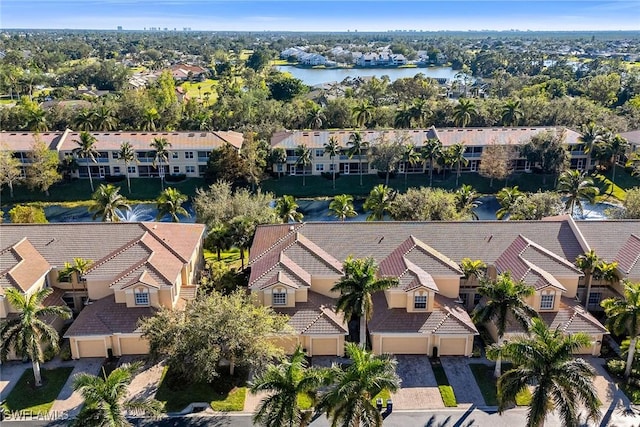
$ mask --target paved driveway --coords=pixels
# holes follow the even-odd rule
[[[419,355],[397,355],[396,358],[398,362],[397,372],[402,380],[401,389],[396,393],[392,397],[394,404],[394,409],[410,410],[413,409],[428,409],[443,408],[444,405],[438,389],[434,374],[427,356]]]
[[[480,390],[469,367],[469,363],[478,360],[465,357],[459,356],[457,357],[441,357],[440,359],[450,384],[453,388],[458,404],[473,404],[477,406],[485,406],[484,399]]]
[[[19,361],[8,361],[0,364],[0,401],[5,400],[20,378],[23,374],[25,370],[33,366],[30,362],[26,363]]]

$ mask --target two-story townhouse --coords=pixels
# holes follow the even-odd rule
[[[195,297],[198,272],[203,262],[202,249],[205,226],[198,224],[151,223],[99,223],[95,224],[68,223],[64,224],[0,224],[0,318],[10,317],[12,308],[3,296],[3,288],[14,287],[26,293],[49,285],[54,291],[44,304],[67,305],[78,314],[64,336],[70,340],[72,357],[106,357],[110,355],[143,354],[148,352],[148,343],[141,336],[138,324],[139,319],[150,316],[159,308],[177,308]],[[91,261],[89,269],[82,277],[72,276],[70,280],[60,280],[59,273],[67,262],[73,262],[74,258],[82,258]]]
[[[59,151],[60,147],[62,143],[71,131],[67,130],[63,132],[44,132],[40,133],[15,131],[4,131],[0,132],[0,151],[8,150],[13,152],[13,156],[17,158],[21,164],[22,177],[26,176],[26,168],[30,162],[30,153],[32,152],[34,143],[38,140],[44,143],[50,150]]]
[[[370,130],[300,131],[288,131],[275,133],[271,140],[271,146],[285,149],[287,154],[286,164],[274,164],[274,172],[292,174],[290,175],[302,174],[302,166],[297,164],[296,148],[300,145],[305,145],[312,150],[312,162],[305,173],[318,175],[324,172],[330,172],[335,168],[340,174],[358,174],[361,167],[363,173],[377,173],[376,169],[370,168],[365,149],[360,159],[358,155],[348,156],[349,140],[354,132],[359,132],[363,140],[371,146],[377,142],[383,134],[387,141],[402,138],[405,143],[412,143],[418,150],[430,139],[438,139],[445,149],[457,143],[464,145],[467,164],[460,169],[465,172],[474,172],[478,170],[483,149],[491,144],[512,146],[517,148],[525,144],[535,135],[546,131],[561,132],[570,155],[572,168],[582,170],[590,169],[594,165],[579,140],[580,134],[572,130],[540,127],[534,128],[517,128],[513,127],[493,128],[439,128],[432,127],[427,129],[399,130]],[[428,171],[429,163],[425,162],[412,165],[401,162],[398,166],[398,171],[403,174],[405,169],[410,173],[423,173]],[[333,137],[343,150],[338,158],[331,159],[324,151],[324,145]],[[524,158],[517,155],[513,164],[515,171],[530,171],[533,166]]]
[[[567,333],[584,332],[592,336],[592,345],[579,353],[598,355],[606,328],[579,304],[578,296],[584,295],[584,274],[573,265],[575,258],[592,247],[603,252],[603,258],[619,261],[620,279],[638,280],[640,273],[640,221],[576,222],[567,215],[540,221],[524,221],[320,223],[287,224],[258,227],[251,250],[249,288],[259,302],[291,316],[292,335],[277,339],[290,352],[300,343],[309,355],[340,355],[350,327],[335,309],[337,294],[330,289],[342,276],[342,263],[349,255],[358,258],[372,256],[379,265],[378,276],[397,277],[400,283],[394,288],[374,294],[374,314],[368,326],[373,351],[377,353],[413,354],[471,355],[473,338],[477,331],[468,313],[482,300],[477,291],[478,281],[464,279],[460,264],[464,258],[479,259],[487,264],[489,278],[507,272],[535,288],[535,294],[527,301],[550,326],[559,328]],[[619,295],[622,286],[617,281],[605,289],[593,288],[598,298]],[[616,243],[601,243],[612,235],[619,236]],[[508,334],[521,332],[515,324],[509,327]]]

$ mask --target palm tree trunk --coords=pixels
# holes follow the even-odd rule
[[[127,169],[127,175],[128,191],[130,195],[131,193],[130,176],[129,169],[128,171],[128,166],[126,163],[125,166]]]
[[[220,247],[216,248],[217,250],[217,260],[220,261],[221,261],[221,248]]]
[[[233,376],[235,372],[235,358],[232,356],[231,355],[229,362],[229,372],[230,376]]]
[[[459,160],[457,166],[456,181],[456,187],[458,187],[459,183],[460,171],[461,165]]]
[[[432,187],[433,181],[433,157],[430,157],[430,181],[429,186]]]
[[[244,270],[244,249],[242,248],[240,248],[240,253],[241,265],[241,269]]]
[[[35,382],[35,386],[38,387],[42,386],[42,382],[40,366],[38,360],[34,358],[32,358],[32,364]]]
[[[407,185],[408,169],[406,163],[405,165],[405,189],[407,189]]]
[[[93,184],[91,171],[90,166],[87,161],[87,166],[88,172],[90,183],[91,191],[94,192],[94,186]]]
[[[10,198],[13,198],[14,197],[13,188],[13,182],[9,182],[8,184],[10,192]]]
[[[306,169],[303,165],[303,187],[306,186]]]
[[[333,157],[332,160],[332,169],[333,175],[332,173],[333,188],[335,191],[335,180],[336,176],[335,165],[335,157]]]
[[[585,279],[586,291],[584,303],[584,306],[587,311],[589,310],[588,306],[589,298],[591,290],[592,278],[592,274],[590,270],[589,271],[585,273]]]
[[[630,378],[631,371],[635,353],[637,342],[638,337],[636,336],[632,338],[631,338],[628,352],[624,375],[627,380],[631,379]]]
[[[613,157],[612,174],[612,180],[611,178],[612,184],[614,184],[615,186],[615,180],[616,166],[617,160],[616,156]],[[612,192],[613,190],[613,185],[612,186]]]
[[[363,182],[362,173],[363,173],[362,168],[362,163],[361,150],[359,150],[359,166],[360,182],[360,186],[364,185],[363,184]]]
[[[366,316],[361,314],[360,321],[359,342],[362,348],[366,350]]]
[[[497,359],[496,357],[496,362],[494,372],[494,377],[498,379],[501,375],[501,356],[499,353]],[[501,346],[503,342],[503,337],[499,336],[501,337],[498,337],[498,346]]]
[[[162,161],[160,161],[159,178],[160,176],[161,186],[161,191],[164,191],[164,171]]]
[[[389,183],[389,179],[390,171],[387,171],[386,174],[385,181],[385,185],[387,185],[387,187]]]

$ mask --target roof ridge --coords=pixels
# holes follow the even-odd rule
[[[276,247],[279,244],[287,238],[291,236],[292,234],[297,233],[297,230],[302,227],[306,223],[299,223],[299,226],[291,225],[289,227],[289,232],[277,240],[260,254],[259,254],[249,263],[254,265],[254,263]],[[281,250],[282,252],[290,246],[289,244],[287,247]],[[295,239],[294,241],[293,243],[295,243]]]
[[[451,314],[447,309],[445,315],[440,321],[432,330],[431,332],[434,333],[438,330],[451,315]]]
[[[143,259],[134,264],[128,269],[124,270],[120,275],[116,276],[116,279],[112,281],[109,285],[109,287],[113,286],[114,284],[123,279],[127,276],[132,273],[143,265],[147,262],[147,259]]]
[[[620,254],[621,252],[627,245],[631,239],[635,239],[640,245],[640,237],[636,236],[635,234],[631,233],[629,237],[622,246],[616,255],[616,258],[620,258]],[[628,270],[625,271],[625,273],[629,274],[633,268],[640,260],[640,250],[637,255],[629,264]],[[617,265],[620,265],[619,261]]]
[[[314,254],[318,256],[320,260],[340,273],[343,274],[342,264],[332,255],[320,247],[301,233],[296,230],[296,242],[301,244],[310,251]],[[335,266],[339,264],[339,267]]]
[[[185,258],[171,247],[171,245],[170,245],[153,232],[154,228],[151,228],[146,225],[147,224],[143,222],[139,223],[146,229],[150,232],[148,233],[153,236],[156,240],[184,263],[190,262],[189,261],[189,260]],[[142,240],[142,237],[139,239]]]
[[[145,232],[141,237],[137,237],[111,252],[99,260],[93,263],[87,271],[87,273],[92,271],[111,260],[117,256],[123,253],[135,245],[139,243],[143,243],[142,239],[147,232]],[[151,249],[146,245],[144,245],[147,250]]]
[[[415,246],[416,246],[428,252],[429,255],[446,266],[455,271],[461,274],[463,274],[458,264],[448,257],[429,245],[412,235],[410,235],[410,239],[414,242]]]
[[[322,309],[320,309],[320,313],[316,316],[317,317],[310,322],[309,322],[307,326],[303,329],[301,333],[303,333],[305,332],[313,326],[324,314],[322,311]]]
[[[577,272],[582,273],[574,264],[563,258],[549,250],[524,236],[519,235],[531,246],[538,250],[542,252],[549,257],[563,264],[568,267]],[[527,249],[526,247],[521,254]]]

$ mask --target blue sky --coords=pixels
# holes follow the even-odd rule
[[[274,1],[146,0],[0,0],[0,28],[43,28],[114,29],[118,26],[136,30],[153,27],[179,28],[190,27],[194,30],[243,31],[348,31],[382,31],[398,29],[435,30],[640,30],[640,0],[592,0],[554,1],[550,0],[460,1],[453,0],[443,1],[415,0],[411,1],[377,0],[342,1],[334,0],[315,1],[307,0]]]

